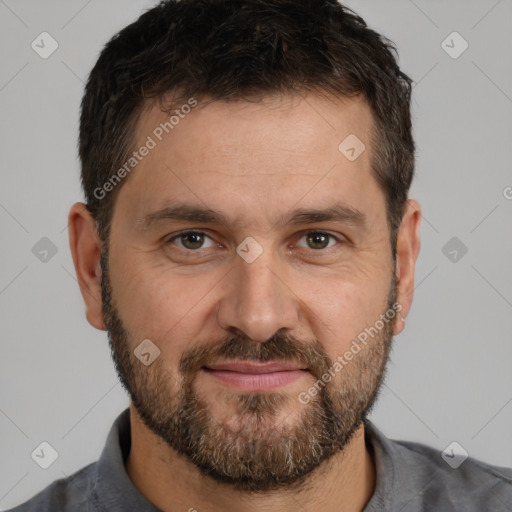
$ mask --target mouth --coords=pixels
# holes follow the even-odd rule
[[[272,361],[264,363],[245,361],[233,361],[209,365],[202,368],[202,371],[209,376],[225,384],[235,387],[247,390],[253,390],[274,389],[282,387],[310,374],[309,370],[306,367],[291,363]]]

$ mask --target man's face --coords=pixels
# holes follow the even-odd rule
[[[206,474],[245,490],[266,490],[295,483],[346,445],[373,403],[383,376],[393,334],[394,318],[385,323],[340,370],[332,364],[350,348],[355,337],[377,323],[396,300],[395,277],[386,218],[385,198],[370,172],[370,133],[372,121],[369,107],[361,99],[333,103],[313,95],[266,99],[263,103],[217,102],[195,108],[158,141],[154,130],[170,118],[155,107],[143,114],[137,127],[138,149],[151,137],[156,144],[131,173],[116,199],[112,221],[108,262],[103,283],[104,315],[118,371],[143,422],[172,448],[186,456]],[[167,209],[179,207],[212,211],[222,216],[221,224],[205,217],[181,221]],[[367,147],[357,159],[350,159],[337,148],[348,135],[355,134]],[[353,213],[329,220],[304,216],[288,221],[297,211],[326,211],[340,205]],[[137,346],[149,338],[161,353],[148,367],[133,355]],[[219,364],[250,361],[251,368]],[[288,364],[287,368],[266,367],[263,362]],[[319,379],[331,369],[331,379],[318,386]]]

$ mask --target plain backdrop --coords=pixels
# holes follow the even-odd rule
[[[398,1],[360,0],[347,2],[370,26],[396,42],[403,70],[414,79],[413,106],[414,135],[418,146],[416,176],[411,193],[423,206],[421,253],[417,264],[414,302],[404,332],[396,337],[385,384],[371,419],[391,438],[424,442],[441,450],[456,440],[470,455],[500,466],[512,466],[512,112],[512,0]],[[69,249],[66,217],[73,202],[83,199],[79,184],[77,141],[79,107],[85,81],[103,45],[115,33],[156,2],[145,0],[0,0],[0,140],[1,148],[0,227],[0,300],[1,322],[0,399],[0,508],[5,509],[22,502],[54,480],[70,474],[98,458],[113,420],[129,404],[110,359],[106,335],[87,324]],[[30,455],[45,440],[58,451],[58,459],[46,471],[37,465]],[[45,31],[59,44],[57,50],[45,60],[30,45]],[[41,246],[49,250],[41,262]]]

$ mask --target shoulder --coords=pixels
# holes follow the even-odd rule
[[[27,501],[5,512],[95,512],[100,510],[96,505],[97,503],[95,490],[96,482],[96,469],[97,463],[95,462],[79,470],[68,477],[54,481]]]
[[[112,425],[100,457],[97,461],[85,466],[69,476],[55,481],[30,499],[7,512],[106,512],[107,508],[102,503],[108,504],[108,510],[113,509],[113,503],[117,510],[122,510],[128,496],[131,501],[142,500],[136,489],[131,483],[125,471],[124,460],[130,448],[130,432],[129,409],[125,409],[118,416]]]
[[[470,456],[460,456],[452,451],[443,457],[441,450],[419,443],[407,441],[392,441],[403,455],[406,460],[423,465],[425,469],[430,470],[434,482],[444,482],[447,494],[469,494],[480,499],[501,493],[506,498],[509,504],[512,499],[512,468],[497,466],[486,463]],[[452,464],[447,463],[451,458]]]
[[[508,511],[512,500],[512,468],[491,465],[470,456],[460,455],[457,450],[447,452],[443,455],[442,450],[417,442],[387,439],[373,424],[371,437],[375,452],[377,471],[377,479],[381,479],[380,486],[381,492],[376,502],[404,506],[404,510],[435,510],[465,512],[481,512],[485,510]],[[384,500],[384,495],[390,498]]]

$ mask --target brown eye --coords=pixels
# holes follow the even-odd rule
[[[190,231],[188,232],[184,232],[171,238],[167,243],[175,243],[179,241],[178,246],[184,249],[194,251],[199,249],[208,248],[203,246],[205,239],[212,239],[202,232]],[[212,247],[215,245],[213,243],[208,247]]]
[[[328,245],[331,238],[336,241],[339,240],[333,235],[329,233],[318,231],[312,231],[305,234],[301,239],[304,238],[306,239],[307,246],[306,248],[317,250],[325,249],[333,246],[332,245]]]

